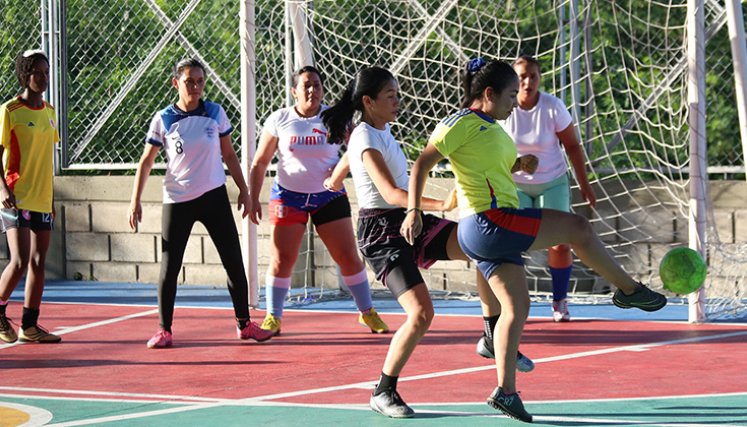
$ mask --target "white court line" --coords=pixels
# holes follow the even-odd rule
[[[218,398],[207,398],[191,396],[170,395],[158,394],[131,393],[117,392],[110,392],[87,390],[53,389],[22,387],[0,386],[0,391],[6,391],[18,393],[24,392],[29,393],[43,393],[69,395],[89,395],[116,398],[136,398],[143,402],[189,401],[194,402],[221,402],[227,400]],[[134,399],[111,399],[114,401],[137,401]],[[56,396],[52,397],[46,396],[35,396],[42,398],[59,398]],[[97,400],[105,400],[100,397],[96,397]],[[24,396],[29,398],[29,395]]]
[[[557,422],[582,424],[586,423],[591,426],[603,424],[622,425],[640,425],[670,427],[713,427],[712,423],[693,423],[663,422],[636,420],[577,417],[547,416],[533,416],[534,423],[543,422]],[[104,417],[93,419],[51,424],[47,427],[68,427],[88,425],[109,422],[116,422],[153,416],[187,412],[188,411],[214,408],[231,404],[229,401],[224,403],[191,405],[186,407],[174,408],[115,416]],[[417,414],[423,414],[465,416],[492,418],[502,418],[509,419],[504,414],[494,413],[459,411],[447,411],[418,409]],[[359,405],[330,405],[272,404],[270,405],[250,405],[254,406],[282,406],[305,407],[322,407],[332,409],[343,409],[364,411],[369,412],[370,408]],[[730,424],[718,424],[724,427],[745,427],[744,425]],[[417,408],[421,405],[412,405]]]
[[[135,313],[106,320],[91,323],[74,327],[67,327],[52,331],[57,335],[64,335],[70,333],[92,328],[109,325],[115,323],[135,318],[141,317],[158,313],[158,308],[143,312]],[[26,344],[19,340],[15,342],[7,344],[0,345],[0,350],[18,345]]]
[[[731,337],[743,335],[747,335],[747,330],[729,333],[657,342],[646,344],[633,345],[581,352],[538,359],[534,360],[535,364],[575,359],[627,351],[639,351],[667,345],[673,345],[704,341]],[[377,381],[361,382],[343,385],[275,394],[244,399],[247,401],[272,400],[335,391],[364,387],[372,387]],[[491,365],[451,370],[419,375],[400,377],[398,382],[427,379],[478,372],[495,369],[495,365]]]
[[[371,387],[376,381],[366,381],[344,385],[304,390],[233,400],[227,400],[211,403],[186,405],[182,407],[128,414],[124,415],[82,420],[69,423],[54,424],[55,427],[88,425],[104,422],[133,419],[212,408],[230,405],[251,406],[276,406],[285,404],[280,402],[267,402],[270,400],[358,388],[365,386]],[[615,347],[599,350],[582,352],[547,358],[537,359],[534,363],[542,363],[588,357],[625,351],[636,351],[668,345],[674,345],[705,341],[743,335],[747,335],[747,331],[736,332],[675,340],[670,340],[643,344]],[[548,417],[547,421],[571,421],[580,422],[587,419],[589,423],[611,423],[655,425],[661,426],[696,427],[703,427],[707,424],[657,423],[648,421],[624,420],[611,420],[553,417]],[[399,381],[412,381],[420,379],[427,379],[494,369],[494,365],[445,371],[407,377],[401,377]],[[423,414],[429,411],[418,411]],[[538,421],[545,417],[537,417]]]

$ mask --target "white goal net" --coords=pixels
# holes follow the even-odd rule
[[[688,245],[689,175],[689,136],[687,90],[686,1],[654,2],[624,1],[565,2],[544,0],[495,2],[443,0],[411,0],[364,2],[356,0],[292,2],[289,25],[302,23],[303,31],[296,30],[295,37],[312,48],[315,65],[325,74],[326,101],[331,104],[359,68],[374,64],[389,68],[399,80],[404,112],[392,128],[412,162],[438,121],[459,106],[458,70],[470,57],[483,56],[511,61],[521,54],[535,55],[543,67],[542,89],[563,99],[571,111],[588,158],[588,172],[598,198],[597,208],[592,210],[575,195],[574,211],[589,218],[612,252],[632,275],[658,289],[662,286],[658,276],[658,262],[671,247]],[[744,157],[739,148],[738,122],[734,98],[734,84],[725,13],[722,2],[705,1],[706,68],[701,77],[706,80],[708,161],[711,171],[743,178]],[[705,287],[708,315],[712,318],[745,316],[747,246],[734,235],[736,217],[714,212],[709,204],[706,243],[709,273]],[[455,262],[436,266],[424,277],[433,290],[474,291],[474,267]],[[575,262],[571,290],[573,297],[593,299],[609,293],[609,285],[581,263]],[[550,288],[545,255],[538,253],[527,262],[532,293],[541,299]],[[337,287],[334,265],[324,254],[318,241],[313,263],[323,287]],[[445,191],[450,182],[446,179],[434,191]],[[728,181],[718,183],[719,192],[728,190]],[[448,164],[438,170],[448,178]]]

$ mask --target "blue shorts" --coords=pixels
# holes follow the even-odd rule
[[[500,208],[489,210],[460,219],[458,227],[458,241],[463,251],[476,262],[478,267],[486,279],[490,277],[498,266],[504,263],[523,265],[522,253],[526,251],[533,243],[538,232],[541,221],[542,213],[540,209],[527,209]]]
[[[271,191],[269,206],[269,218],[271,224],[276,225],[306,224],[310,216],[313,224],[317,226],[340,219],[351,217],[351,210],[347,195],[344,189],[340,192],[326,191],[318,193],[300,193],[291,191],[282,187],[274,181]]]

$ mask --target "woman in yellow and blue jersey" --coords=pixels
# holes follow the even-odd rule
[[[666,298],[631,278],[607,251],[586,218],[570,213],[546,209],[519,209],[519,201],[512,173],[521,170],[532,173],[536,168],[537,157],[527,156],[518,158],[515,144],[496,121],[506,119],[516,106],[519,83],[516,73],[508,63],[477,58],[470,61],[462,71],[461,78],[465,96],[462,109],[441,121],[433,132],[427,145],[412,168],[408,194],[408,212],[401,229],[402,236],[412,243],[421,232],[422,225],[420,200],[428,173],[445,156],[450,159],[456,180],[459,214],[458,240],[463,251],[475,261],[501,304],[503,311],[497,323],[494,338],[498,385],[487,400],[490,405],[516,419],[531,423],[532,417],[525,409],[517,392],[515,370],[517,349],[530,306],[530,302],[521,253],[526,251],[542,249],[562,243],[569,244],[580,259],[618,288],[613,297],[613,303],[622,308],[637,308],[647,311],[660,310],[666,303]]]
[[[15,62],[16,76],[23,90],[21,94],[0,106],[0,154],[2,158],[3,180],[0,186],[1,215],[0,226],[6,235],[10,252],[10,259],[0,278],[0,341],[13,342],[18,339],[29,342],[54,343],[62,341],[60,336],[50,333],[38,324],[45,277],[45,261],[51,238],[54,217],[53,196],[53,145],[59,142],[55,111],[42,97],[49,85],[49,61],[42,50],[29,50],[18,55]],[[27,276],[21,324],[17,334],[6,315],[8,300],[23,275]]]

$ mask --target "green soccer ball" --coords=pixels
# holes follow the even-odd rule
[[[661,261],[659,268],[659,273],[665,289],[680,295],[684,295],[694,292],[700,288],[705,280],[707,272],[707,267],[701,255],[695,250],[685,247],[679,247],[669,251]]]

